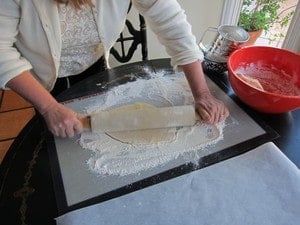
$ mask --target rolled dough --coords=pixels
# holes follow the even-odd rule
[[[114,139],[124,143],[131,144],[136,144],[151,145],[165,143],[169,143],[176,140],[177,134],[177,128],[167,128],[165,129],[153,129],[145,130],[133,131],[115,132],[105,133],[109,136]]]

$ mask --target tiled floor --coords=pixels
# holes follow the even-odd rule
[[[12,91],[6,91],[0,90],[0,163],[1,163],[7,151],[14,140],[22,129],[26,124],[33,116],[35,112],[32,106],[26,101],[14,92]]]

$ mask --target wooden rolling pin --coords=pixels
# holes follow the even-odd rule
[[[196,115],[194,106],[190,105],[180,106],[165,107],[159,108],[146,104],[142,103],[135,103],[135,104],[124,106],[106,111],[102,111],[88,116],[82,119],[82,121],[84,128],[96,133],[139,130],[151,129],[164,128],[186,126],[193,126],[196,122]]]

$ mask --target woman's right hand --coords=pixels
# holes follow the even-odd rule
[[[16,92],[33,105],[40,113],[44,118],[49,130],[56,136],[61,137],[72,137],[78,134],[82,133],[83,129],[82,123],[80,121],[81,116],[72,110],[57,102],[55,98],[33,77],[30,71],[25,71],[20,74],[12,79],[7,83],[7,86]]]
[[[53,135],[64,138],[66,137],[70,138],[74,136],[83,132],[83,127],[81,122],[80,121],[80,117],[77,113],[72,110],[61,104],[56,102],[56,103],[49,106],[45,111],[41,113],[44,118],[49,130],[51,131]]]

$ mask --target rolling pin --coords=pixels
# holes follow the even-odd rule
[[[138,103],[117,108],[106,111],[101,111],[90,115],[83,118],[82,122],[84,129],[97,133],[109,132],[141,130],[150,129],[165,128],[187,126],[193,126],[196,122],[196,114],[194,106],[190,105],[179,106],[165,107],[158,108],[147,104],[142,103]]]

